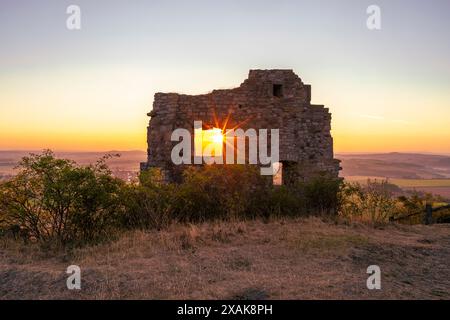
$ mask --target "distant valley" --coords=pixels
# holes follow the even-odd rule
[[[342,166],[341,176],[377,176],[404,179],[441,179],[450,178],[450,156],[424,154],[402,153],[386,153],[382,154],[337,154],[336,158],[342,160],[341,166]]]
[[[340,159],[342,168],[340,175],[349,181],[354,181],[363,183],[369,179],[384,179],[388,178],[390,182],[399,186],[404,190],[414,190],[433,193],[444,197],[450,200],[450,156],[427,154],[405,153],[382,153],[378,154],[337,154],[336,158]]]

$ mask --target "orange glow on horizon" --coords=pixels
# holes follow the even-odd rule
[[[49,148],[58,151],[76,151],[147,150],[146,133],[148,119],[145,115],[151,108],[153,92],[170,92],[177,90],[196,95],[209,90],[201,84],[194,86],[185,80],[176,82],[178,70],[149,72],[140,68],[100,65],[96,67],[38,70],[18,72],[9,77],[0,75],[0,81],[3,85],[0,94],[0,150],[38,150]],[[450,117],[450,92],[437,88],[418,88],[413,84],[399,88],[393,80],[376,90],[351,77],[342,82],[352,90],[351,94],[339,87],[333,79],[324,76],[313,81],[315,101],[329,108],[332,115],[332,131],[335,152],[419,152],[450,153],[450,127],[447,122]],[[230,128],[230,113],[219,120],[215,115],[210,127],[221,131],[221,135],[226,135],[226,131],[244,126],[251,118]],[[198,79],[211,81],[210,87],[230,86],[239,81],[230,76],[226,78],[207,77],[210,73],[197,75]],[[194,70],[187,70],[187,74],[196,74]],[[384,92],[380,96],[373,92]],[[218,144],[219,137],[214,138]]]

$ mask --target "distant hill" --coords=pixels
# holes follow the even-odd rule
[[[342,161],[341,166],[342,167],[341,176],[345,177],[350,176],[372,176],[405,179],[441,179],[450,178],[450,156],[426,154],[402,153],[381,153],[377,154],[337,154],[336,157]]]

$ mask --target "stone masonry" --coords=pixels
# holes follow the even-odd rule
[[[327,174],[337,178],[339,170],[339,161],[333,158],[333,140],[331,134],[331,115],[324,105],[311,105],[311,86],[306,84],[291,70],[250,70],[248,78],[239,87],[226,90],[215,90],[208,94],[196,95],[188,95],[173,93],[155,93],[153,110],[147,114],[151,117],[147,132],[148,154],[147,162],[141,164],[141,169],[156,167],[161,169],[167,181],[178,181],[182,167],[171,164],[171,148],[179,142],[171,142],[171,133],[177,128],[189,129],[193,137],[193,122],[200,120],[206,125],[222,127],[225,122],[228,128],[238,127],[244,129],[279,129],[280,143],[279,155],[282,166],[282,180],[284,184],[292,183],[299,179],[305,181],[319,174]]]

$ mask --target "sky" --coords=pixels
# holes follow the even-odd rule
[[[206,93],[217,88],[235,88],[247,77],[249,69],[293,69],[304,82],[312,85],[312,103],[327,105],[333,115],[332,128],[336,152],[417,152],[450,153],[450,21],[450,0],[370,0],[250,1],[243,0],[209,1],[131,0],[127,1],[99,0],[0,0],[0,150],[14,150],[51,148],[60,151],[146,150],[147,113],[152,109],[153,96],[155,92]],[[368,5],[377,4],[381,10],[381,30],[369,30],[366,25]],[[78,5],[81,10],[81,30],[69,30],[66,26],[68,5]]]

